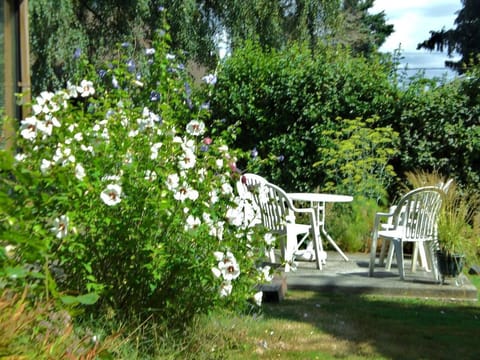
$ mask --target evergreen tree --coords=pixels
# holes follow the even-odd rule
[[[463,8],[457,12],[457,17],[455,21],[456,28],[447,30],[443,29],[439,31],[430,31],[430,38],[417,45],[417,50],[422,48],[432,50],[443,52],[445,49],[450,57],[456,53],[461,54],[461,58],[458,62],[452,61],[445,61],[446,66],[456,70],[461,73],[465,71],[465,66],[471,63],[478,64],[480,60],[476,57],[480,52],[480,0],[462,0]]]
[[[373,6],[375,0],[344,0],[343,4],[342,13],[344,18],[343,33],[339,37],[345,43],[349,44],[355,53],[359,53],[365,55],[371,54],[383,44],[388,36],[394,31],[393,25],[386,23],[385,15],[385,11],[375,14],[370,14],[368,10]]]

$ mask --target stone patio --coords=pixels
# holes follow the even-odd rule
[[[328,252],[327,261],[322,270],[316,270],[314,262],[298,261],[296,272],[281,273],[268,288],[264,288],[264,291],[269,292],[272,300],[281,300],[285,291],[296,289],[319,291],[333,291],[348,294],[370,294],[375,295],[442,299],[447,300],[478,301],[478,290],[464,274],[460,275],[457,279],[449,278],[442,284],[435,283],[431,273],[418,269],[414,274],[410,270],[410,259],[405,259],[406,277],[405,281],[400,280],[396,266],[392,265],[391,271],[387,271],[382,267],[377,266],[373,277],[368,276],[369,255],[361,253],[347,254],[349,261],[345,261],[336,251]],[[278,293],[272,295],[272,291]]]

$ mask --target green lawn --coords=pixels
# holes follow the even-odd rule
[[[449,359],[480,359],[480,302],[463,302],[404,299],[367,296],[348,296],[330,293],[319,293],[299,291],[289,291],[285,300],[280,303],[264,304],[264,313],[259,317],[230,317],[210,318],[205,325],[204,334],[215,345],[211,347],[209,356],[206,348],[201,349],[206,358],[251,359]],[[480,280],[478,276],[471,279],[478,288]]]

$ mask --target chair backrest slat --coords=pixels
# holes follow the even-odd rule
[[[237,183],[237,190],[240,196],[247,198],[251,198],[253,202],[260,212],[263,225],[271,231],[279,233],[285,233],[287,222],[294,222],[293,209],[293,205],[285,192],[279,187],[270,183],[262,177],[254,174],[247,173],[242,175],[241,179]]]
[[[396,224],[402,223],[399,227],[404,233],[404,240],[407,241],[434,239],[436,232],[437,221],[444,193],[439,187],[431,186],[414,189],[402,197],[398,204],[396,213],[393,215],[397,217],[395,221]]]

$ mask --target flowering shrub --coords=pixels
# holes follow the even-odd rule
[[[242,309],[247,303],[258,302],[261,294],[256,293],[255,285],[269,277],[269,270],[258,266],[264,254],[264,238],[250,227],[248,219],[239,219],[231,215],[244,216],[234,192],[234,184],[238,177],[235,154],[218,138],[209,137],[204,121],[210,114],[207,104],[193,97],[184,69],[168,51],[166,34],[160,31],[157,41],[141,55],[134,58],[128,45],[120,46],[118,58],[99,70],[92,69],[86,60],[81,60],[84,78],[71,80],[66,89],[54,92],[44,91],[34,99],[31,116],[21,121],[17,145],[20,150],[12,161],[2,152],[1,197],[7,200],[2,208],[1,240],[14,249],[11,257],[3,256],[3,275],[18,276],[25,273],[25,264],[39,279],[47,294],[57,295],[66,303],[97,303],[96,309],[109,309],[119,315],[142,312],[153,313],[175,325],[182,325],[198,312],[204,312],[218,305],[229,305]],[[204,86],[215,86],[215,76],[207,76]]]

